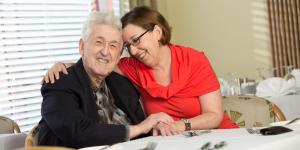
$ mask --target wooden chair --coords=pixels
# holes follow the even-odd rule
[[[20,133],[20,129],[17,123],[13,120],[9,118],[2,116],[0,116],[0,134],[15,133]]]
[[[35,127],[34,125],[34,128],[30,131],[25,140],[25,148],[33,147],[34,146],[38,146],[38,137],[39,129],[37,124]]]
[[[249,128],[254,127],[259,127],[268,126],[270,123],[280,121],[285,121],[286,119],[284,115],[280,109],[273,103],[263,98],[254,96],[225,96],[227,97],[223,97],[223,101],[224,109],[225,112],[238,126],[243,127]]]
[[[35,146],[31,147],[28,147],[16,149],[17,150],[76,150],[74,149],[65,147],[51,146]]]

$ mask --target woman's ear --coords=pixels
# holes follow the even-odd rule
[[[157,25],[155,25],[152,32],[155,34],[156,39],[160,42],[162,38],[163,35],[161,27]]]
[[[79,52],[81,56],[83,56],[84,50],[84,42],[82,38],[81,38],[79,42]]]

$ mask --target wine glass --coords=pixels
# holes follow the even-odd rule
[[[228,81],[227,79],[230,89],[230,95],[240,95],[240,89],[241,87],[240,82],[240,78],[238,78],[237,72],[231,72],[229,73],[228,74]]]
[[[268,71],[268,77],[274,77],[275,70],[276,71],[279,69],[275,68],[269,68]]]
[[[293,69],[293,66],[292,65],[288,65],[286,66],[282,66],[283,69],[285,69],[286,75],[285,74],[284,79],[288,82],[293,84],[293,93],[291,94],[296,94],[296,79],[294,75],[292,74],[291,73]]]
[[[263,75],[263,71],[265,71],[265,68],[261,67],[260,67],[256,68],[256,69],[258,76],[258,80],[257,78],[258,82],[266,79],[267,78]]]

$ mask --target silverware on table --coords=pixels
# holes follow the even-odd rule
[[[158,143],[156,142],[148,142],[145,148],[140,149],[143,150],[155,150],[156,146],[157,148]]]
[[[227,142],[226,141],[222,141],[213,145],[212,144],[211,142],[208,142],[203,145],[200,150],[217,150],[222,148],[226,146],[227,144]]]
[[[187,132],[183,132],[182,134],[187,137],[190,137],[197,136],[197,133],[194,131],[185,131]]]
[[[119,143],[115,143],[115,144],[105,146],[99,149],[96,150],[102,150],[115,149],[120,149],[120,147]]]
[[[111,146],[106,146],[104,147],[103,147],[97,150],[105,150],[109,148]]]
[[[186,131],[182,133],[184,136],[189,137],[197,136],[208,133],[211,133],[211,130],[193,130],[191,131]]]
[[[285,124],[285,125],[289,125],[299,120],[300,118],[296,118],[292,120]]]
[[[259,134],[260,133],[260,129],[258,129],[246,128],[246,131],[250,134]]]

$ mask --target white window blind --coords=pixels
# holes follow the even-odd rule
[[[27,132],[31,130],[34,125],[36,125],[41,118],[40,111],[42,99],[40,92],[41,85],[40,84],[42,77],[53,63],[59,61],[69,61],[74,62],[79,58],[78,43],[80,36],[82,24],[88,14],[91,7],[91,0],[0,0],[0,90],[0,115],[9,117],[17,122],[20,127],[22,132]],[[128,9],[128,1],[125,3],[116,0],[111,1],[115,14],[119,15]]]

